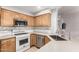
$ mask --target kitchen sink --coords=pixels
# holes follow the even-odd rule
[[[57,35],[50,35],[50,38],[51,36],[54,40],[59,41],[67,41],[67,40]]]

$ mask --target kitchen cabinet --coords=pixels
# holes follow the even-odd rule
[[[28,19],[26,19],[28,22],[28,26],[30,27],[34,27],[34,17],[32,16],[28,16]]]
[[[35,26],[38,27],[50,27],[51,25],[51,14],[47,13],[47,14],[40,15],[35,17]]]
[[[1,6],[0,8],[0,17],[1,15]]]
[[[14,24],[16,18],[18,20],[23,20],[28,22],[28,26],[27,24],[28,27],[33,27],[34,25],[34,18],[35,17],[24,14],[13,11],[8,10],[6,9],[2,9],[1,12],[1,26],[8,26],[6,27],[10,26],[8,27],[14,26],[15,22]]]
[[[45,38],[45,44],[47,44],[50,40],[46,35]]]
[[[14,21],[13,20],[14,16],[13,12],[12,12],[8,10],[2,9],[1,12],[1,26],[13,26],[14,25]]]
[[[1,23],[1,6],[0,8],[0,25]]]
[[[0,19],[1,23],[0,21],[1,25],[1,26],[5,26],[9,27],[14,26],[15,22],[14,18],[15,19],[19,20],[23,20],[27,21],[28,24],[27,27],[50,27],[51,25],[51,14],[49,13],[37,16],[31,16],[24,14],[13,11],[5,9],[2,8],[1,11],[1,19],[0,17],[1,21]]]
[[[14,12],[14,19],[27,21],[28,25],[26,26],[31,27],[35,26],[34,25],[34,18],[35,17],[31,16],[25,14]]]
[[[47,36],[44,36],[45,35],[31,34],[31,36],[30,36],[30,46],[32,47],[32,46],[35,46],[38,47],[39,44],[39,47],[41,47],[46,44],[51,40]],[[40,37],[38,38],[38,36]],[[39,41],[38,40],[39,40]],[[38,42],[37,42],[38,41]]]
[[[33,47],[31,46],[36,46],[36,34],[31,34],[30,39],[30,46]]]
[[[14,36],[13,38],[9,38],[1,40],[0,41],[0,51],[3,52],[15,52],[16,50],[16,38]]]

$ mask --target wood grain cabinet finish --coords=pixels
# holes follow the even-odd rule
[[[1,14],[1,26],[13,26],[14,24],[13,20],[14,16],[13,12],[12,12],[8,10],[2,9]]]
[[[12,11],[5,9],[1,9],[1,19],[0,17],[1,21],[1,26],[14,26],[15,20],[13,19],[18,19],[27,21],[28,23],[28,27],[50,27],[51,25],[51,14],[49,13],[37,16],[31,16],[24,14],[13,11]]]
[[[30,47],[35,46],[37,47],[37,35],[39,34],[31,34],[30,39]],[[44,36],[44,43],[47,44],[50,40],[47,36]]]
[[[30,18],[26,20],[28,20],[28,26],[30,27],[34,27],[34,17],[32,16],[27,17]]]
[[[8,10],[6,9],[2,9],[1,12],[1,26],[8,26],[6,27],[11,26],[9,27],[14,26],[15,19],[27,21],[28,23],[28,27],[33,27],[34,25],[34,18],[35,17],[24,14],[13,11]]]
[[[1,24],[1,6],[0,8],[0,26]]]
[[[33,47],[31,46],[36,46],[36,34],[31,34],[30,39],[30,46]]]
[[[51,25],[51,14],[47,13],[48,14],[45,14],[38,16],[35,17],[35,26],[38,27],[50,27]]]
[[[27,15],[20,13],[14,12],[14,22],[15,20],[15,19],[20,20],[22,20],[27,21],[28,25],[25,26],[32,27],[34,26],[34,21],[33,23],[34,19],[34,17],[32,16]]]
[[[0,17],[1,15],[1,6],[0,8]]]
[[[46,35],[45,38],[45,44],[47,44],[50,40]]]
[[[0,51],[3,52],[15,52],[16,50],[16,38],[7,38],[9,39],[4,39],[0,41]]]

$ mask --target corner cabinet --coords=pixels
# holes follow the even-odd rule
[[[51,25],[51,14],[49,13],[41,15],[35,17],[35,27],[50,27]]]
[[[0,52],[15,52],[16,50],[16,38],[14,36],[13,38],[9,38],[0,40]]]
[[[13,20],[14,16],[13,12],[12,12],[8,10],[2,9],[1,12],[1,26],[13,26],[14,24]]]

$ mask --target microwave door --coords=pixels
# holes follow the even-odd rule
[[[26,26],[27,24],[27,22],[25,21],[16,21],[15,24],[17,26]]]

